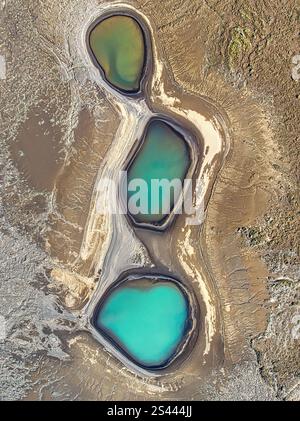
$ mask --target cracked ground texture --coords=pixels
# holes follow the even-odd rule
[[[212,371],[207,379],[194,378],[187,388],[180,374],[169,384],[145,382],[126,374],[116,383],[116,375],[122,368],[82,330],[75,309],[87,299],[94,285],[85,283],[91,267],[77,261],[94,180],[118,124],[118,117],[94,84],[90,81],[72,42],[86,15],[102,1],[68,0],[2,1],[0,8],[0,53],[6,60],[6,79],[0,81],[0,284],[1,316],[5,326],[5,338],[0,340],[0,399],[97,399],[101,400],[128,399],[202,399],[299,400],[299,289],[299,183],[300,83],[291,78],[292,57],[300,52],[300,1],[200,0],[132,1],[128,2],[147,15],[154,26],[166,59],[166,65],[176,84],[187,91],[212,98],[228,117],[231,125],[230,151],[210,199],[202,238],[219,293],[224,324],[226,345],[226,364],[222,370]],[[50,275],[53,267],[77,272],[76,283],[57,282]],[[33,154],[33,139],[43,140],[38,154]],[[38,163],[47,158],[47,168]]]

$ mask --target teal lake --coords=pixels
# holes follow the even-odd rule
[[[169,189],[169,187],[158,187],[151,190],[151,183],[155,180],[159,181],[164,180],[171,182],[176,179],[182,183],[190,165],[190,155],[189,146],[181,134],[175,130],[172,126],[161,120],[157,119],[151,121],[147,129],[142,145],[134,159],[128,170],[128,182],[127,187],[128,207],[129,211],[137,223],[153,223],[159,225],[172,210],[178,199],[180,194],[177,189]],[[134,179],[141,179],[146,183],[147,189],[142,191],[139,187],[130,188]],[[133,215],[132,209],[133,202],[137,209]]]
[[[185,297],[179,287],[173,282],[159,282],[155,283],[151,280],[143,278],[127,284],[126,282],[108,295],[98,312],[95,319],[97,327],[102,330],[112,339],[138,363],[147,367],[156,366],[163,366],[173,355],[184,337],[189,316],[189,308]]]

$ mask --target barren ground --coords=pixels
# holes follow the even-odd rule
[[[231,133],[230,152],[218,178],[208,205],[207,216],[201,238],[216,284],[224,324],[225,352],[224,366],[209,373],[204,379],[196,376],[188,380],[181,372],[170,383],[141,380],[130,375],[82,329],[78,312],[94,290],[93,259],[81,260],[79,254],[95,179],[119,123],[117,114],[106,101],[103,93],[90,81],[72,43],[86,15],[99,2],[82,0],[46,0],[42,1],[3,1],[0,6],[0,53],[6,60],[6,79],[0,79],[0,169],[0,245],[0,277],[1,315],[5,318],[6,338],[0,341],[1,366],[0,371],[0,399],[228,399],[276,399],[299,400],[299,319],[299,183],[300,83],[292,79],[292,57],[300,52],[300,1],[201,0],[129,1],[149,18],[155,29],[166,59],[165,63],[176,84],[188,92],[212,98],[229,118]],[[94,252],[96,256],[105,238],[97,233]],[[34,150],[35,141],[41,144]]]

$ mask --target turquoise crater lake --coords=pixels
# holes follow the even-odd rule
[[[176,129],[173,125],[159,118],[154,118],[147,126],[140,146],[132,160],[128,168],[127,181],[127,203],[129,213],[135,222],[139,224],[152,224],[157,226],[163,225],[167,216],[171,213],[181,194],[181,188],[170,187],[172,182],[182,187],[185,176],[191,163],[190,150],[189,145],[180,131]],[[166,181],[166,184],[159,184]],[[142,189],[140,185],[142,179]]]
[[[162,368],[173,358],[185,337],[190,325],[190,313],[187,298],[179,286],[174,282],[143,277],[132,281],[123,282],[109,293],[96,312],[94,320],[95,327],[107,338],[132,360],[141,366],[148,368]]]

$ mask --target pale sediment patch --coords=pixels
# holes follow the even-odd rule
[[[102,14],[108,10],[113,12],[114,8],[122,8],[131,9],[145,21],[154,41],[153,30],[148,19],[134,8],[122,3],[108,3],[95,8],[80,29],[77,52],[87,71],[88,78],[96,83],[105,93],[107,99],[118,112],[121,121],[113,140],[99,169],[90,204],[90,209],[79,254],[81,260],[93,259],[95,276],[101,269],[101,277],[97,288],[85,310],[88,315],[103,293],[122,271],[134,266],[139,267],[151,264],[146,249],[137,238],[124,215],[100,215],[97,209],[97,203],[101,200],[101,208],[109,209],[115,193],[111,188],[111,183],[104,191],[100,182],[104,179],[109,179],[118,185],[119,171],[123,169],[125,161],[136,141],[142,137],[144,127],[152,114],[145,100],[137,100],[125,97],[104,82],[99,74],[99,70],[90,58],[86,43],[86,34],[91,24]],[[183,117],[197,129],[203,138],[205,154],[199,176],[202,182],[202,188],[197,193],[197,199],[203,201],[215,169],[213,163],[216,156],[225,150],[222,128],[218,120],[185,107],[180,107],[181,103],[180,99],[165,93],[162,77],[163,67],[158,58],[157,47],[152,42],[154,74],[152,81],[155,86],[155,91],[161,92],[155,100],[162,103],[166,110]],[[210,345],[216,332],[216,305],[213,300],[207,279],[198,267],[197,254],[190,238],[192,233],[189,227],[184,240],[178,243],[178,256],[182,267],[186,274],[195,282],[206,307],[205,320],[205,330],[206,342],[204,356],[210,352]],[[110,350],[120,361],[124,360],[121,354],[114,350]],[[108,343],[97,336],[98,340],[108,349],[111,349]],[[140,257],[137,263],[133,262],[136,255]],[[101,237],[101,247],[97,246]],[[131,368],[131,364],[126,364]]]
[[[66,293],[64,295],[64,303],[68,309],[74,309],[80,305],[89,295],[89,293],[94,283],[94,279],[92,278],[83,277],[75,273],[70,272],[62,268],[56,267],[51,272],[51,277],[60,288],[60,286],[64,289],[66,289]]]
[[[6,61],[5,56],[1,55],[0,56],[0,80],[5,80],[6,78]]]
[[[95,82],[99,87],[105,91],[107,98],[117,110],[119,114],[121,123],[118,128],[111,146],[105,157],[98,174],[94,189],[88,220],[85,229],[84,236],[80,252],[81,259],[86,260],[94,253],[97,240],[100,234],[104,239],[101,249],[98,254],[94,258],[96,272],[100,269],[110,246],[113,233],[112,230],[112,220],[111,215],[100,215],[97,211],[97,203],[102,202],[101,207],[109,209],[114,198],[113,191],[109,188],[104,191],[99,187],[102,179],[108,178],[117,183],[118,179],[118,174],[121,169],[125,158],[136,140],[141,134],[140,128],[145,124],[150,115],[150,111],[143,100],[135,102],[127,99],[108,85],[99,75],[99,70],[95,65],[90,58],[86,43],[86,34],[90,25],[102,14],[109,10],[124,8],[135,10],[134,8],[126,4],[117,2],[111,2],[93,8],[85,22],[79,33],[77,52],[88,71],[89,79]],[[126,222],[125,217],[117,218],[118,223],[122,225],[122,230],[127,237],[131,237],[132,253],[138,255],[141,251],[141,245],[133,235]]]
[[[187,274],[197,285],[206,307],[205,322],[205,332],[206,344],[204,352],[204,355],[207,355],[210,349],[210,345],[216,332],[216,311],[215,304],[212,298],[210,289],[205,278],[197,268],[196,262],[193,262],[192,259],[197,259],[197,252],[192,244],[191,235],[191,227],[186,227],[182,230],[185,230],[184,239],[183,241],[178,241],[178,255],[181,265]]]
[[[179,105],[181,103],[179,98],[174,97],[166,94],[165,92],[163,79],[162,74],[163,76],[163,64],[159,61],[157,57],[157,52],[155,48],[154,60],[155,64],[155,68],[154,75],[152,83],[152,90],[158,92],[158,95],[155,96],[156,100],[157,99],[163,104],[167,106],[172,108],[173,107],[177,104]]]
[[[204,143],[203,148],[205,152],[198,178],[198,187],[195,192],[194,200],[198,206],[202,206],[203,212],[202,218],[204,218],[204,207],[205,197],[211,184],[216,172],[218,163],[216,157],[221,156],[223,160],[229,149],[229,138],[226,127],[222,124],[223,122],[214,116],[210,118],[203,114],[192,109],[181,108],[181,100],[165,92],[163,77],[163,65],[159,60],[157,50],[154,45],[153,49],[154,63],[154,73],[152,83],[152,91],[156,93],[152,97],[153,102],[158,101],[172,112],[185,118],[193,124],[201,134]],[[211,290],[206,278],[197,267],[199,266],[199,262],[197,262],[196,251],[192,244],[191,235],[191,227],[185,226],[183,230],[186,230],[183,241],[178,241],[178,256],[182,267],[188,276],[190,276],[198,286],[206,308],[205,321],[205,331],[206,343],[204,355],[208,354],[210,349],[210,345],[216,332],[216,304],[213,299]]]
[[[180,99],[166,94],[164,89],[163,74],[163,67],[157,56],[157,52],[154,48],[155,52],[154,57],[155,65],[155,69],[152,86],[153,90],[156,94],[152,96],[153,99],[159,101],[168,109],[176,114],[183,116],[195,126],[199,131],[201,133],[204,144],[203,149],[205,153],[199,176],[199,180],[201,180],[202,190],[201,195],[198,195],[198,200],[203,201],[211,180],[216,170],[214,163],[216,157],[223,152],[225,156],[228,151],[229,146],[227,130],[215,116],[209,118],[197,111],[180,107],[181,102]]]
[[[93,194],[88,222],[85,228],[84,236],[80,252],[80,257],[84,260],[88,259],[94,252],[94,246],[98,236],[102,233],[105,237],[104,243],[102,243],[101,251],[101,255],[97,256],[98,260],[95,267],[96,272],[100,269],[110,244],[110,240],[112,237],[112,215],[106,214],[102,216],[99,212],[99,203],[101,202],[101,209],[110,209],[112,203],[116,202],[115,193],[110,183],[104,191],[102,187],[104,178],[115,182],[116,187],[118,183],[119,172],[122,168],[124,161],[136,140],[141,135],[140,128],[142,125],[138,124],[141,120],[148,121],[149,112],[142,101],[137,107],[132,106],[128,107],[122,103],[117,104],[121,119],[121,123],[117,131],[112,144],[99,171],[95,185]],[[119,216],[118,221],[122,226],[121,231],[128,236],[132,237],[133,235],[126,223],[125,216]],[[140,250],[140,245],[136,243],[136,247]],[[133,248],[132,252],[139,252]]]

